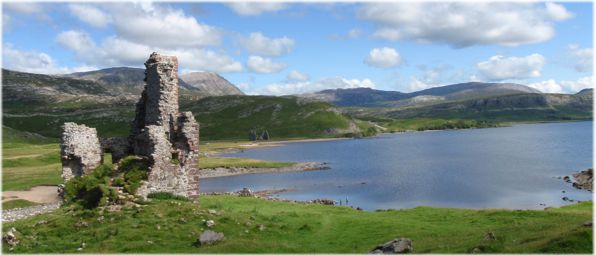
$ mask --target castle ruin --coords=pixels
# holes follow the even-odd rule
[[[73,123],[65,123],[61,143],[62,175],[65,181],[75,176],[84,176],[103,163],[103,152],[110,152],[114,163],[127,156],[132,155],[143,157],[149,160],[150,164],[147,181],[138,189],[137,194],[144,197],[153,192],[170,192],[177,195],[193,197],[198,195],[198,189],[199,125],[191,112],[179,112],[178,95],[178,62],[176,56],[165,56],[153,52],[145,63],[145,87],[136,106],[135,116],[131,126],[131,131],[129,137],[116,137],[99,139],[95,129]]]

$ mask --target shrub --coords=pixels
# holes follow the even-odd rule
[[[106,205],[112,202],[117,202],[118,198],[118,194],[116,189],[109,185],[123,187],[126,192],[130,194],[135,194],[140,185],[142,180],[147,180],[149,163],[146,159],[131,156],[125,158],[120,161],[120,166],[116,172],[110,165],[101,165],[94,170],[91,174],[80,177],[74,177],[65,184],[65,203],[68,204],[76,203],[88,209]]]
[[[109,204],[108,202],[117,200],[117,191],[113,188],[109,187],[110,178],[109,176],[112,172],[111,166],[101,165],[95,169],[92,174],[81,177],[74,177],[65,184],[65,203],[69,204],[72,203],[76,203],[87,209],[89,209]]]
[[[190,199],[186,197],[178,195],[173,194],[169,192],[154,192],[156,193],[151,193],[146,197],[159,200],[175,200],[186,201],[190,201]]]

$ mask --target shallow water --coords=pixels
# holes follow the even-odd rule
[[[593,199],[590,192],[578,190],[554,177],[568,175],[592,167],[592,122],[579,122],[517,125],[510,127],[498,128],[386,134],[374,138],[311,142],[289,143],[283,146],[253,149],[224,155],[269,160],[305,162],[309,161],[330,162],[331,170],[320,171],[247,175],[205,179],[200,182],[200,192],[214,192],[235,191],[247,187],[254,190],[289,188],[294,190],[278,195],[283,198],[302,200],[321,198],[348,201],[348,205],[363,208],[367,210],[424,206],[474,208],[495,208],[536,209],[548,206],[559,206],[571,203],[562,200],[562,196],[583,201]]]

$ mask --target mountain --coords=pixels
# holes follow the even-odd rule
[[[2,69],[2,97],[4,105],[13,103],[24,104],[34,104],[59,103],[69,101],[75,101],[79,102],[86,101],[93,102],[91,101],[119,100],[126,99],[122,95],[109,89],[93,81],[81,80],[65,77],[49,75],[26,73]]]
[[[588,88],[584,89],[578,92],[577,95],[591,95],[595,92],[593,92],[593,88]]]
[[[64,77],[68,77],[78,79],[97,82],[97,83],[121,93],[133,94],[137,95],[141,93],[145,84],[144,81],[144,69],[139,68],[121,67],[113,67],[94,71],[84,72],[80,72],[64,75]],[[224,78],[215,73],[205,72],[194,72],[178,76],[181,93],[189,92],[208,96],[239,95],[243,94],[239,89]]]
[[[234,95],[244,95],[244,93],[239,89],[227,80],[219,75],[215,73],[207,72],[192,72],[186,74],[180,75],[179,78],[186,84],[182,85],[189,90],[194,90],[208,94],[213,96]]]
[[[377,115],[394,119],[423,118],[464,119],[468,119],[498,121],[546,121],[569,120],[586,120],[592,118],[593,106],[592,102],[593,98],[591,94],[579,94],[574,95],[562,94],[546,94],[529,93],[525,94],[519,94],[489,97],[448,102],[418,107],[413,107],[394,109],[389,109],[381,113],[377,110]]]
[[[395,91],[390,91],[376,90],[369,88],[353,88],[351,89],[334,89],[324,90],[319,92],[299,95],[301,97],[309,99],[328,102],[338,106],[372,106],[377,105],[381,102],[391,101],[395,101],[406,98],[408,94]]]
[[[432,88],[410,93],[405,93],[394,91],[384,91],[364,88],[325,90],[315,93],[298,95],[301,97],[328,102],[338,106],[380,107],[403,107],[419,105],[425,105],[449,101],[498,96],[507,95],[533,93],[541,93],[540,91],[523,85],[510,83],[491,83],[469,82]]]

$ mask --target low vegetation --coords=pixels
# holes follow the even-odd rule
[[[37,203],[22,199],[13,199],[15,200],[11,200],[3,202],[2,203],[2,210],[6,210],[18,208],[28,207],[38,205],[40,205]]]
[[[411,238],[414,242],[414,251],[421,253],[470,253],[477,247],[483,252],[510,253],[567,253],[592,253],[592,228],[583,226],[583,222],[591,220],[593,203],[589,202],[543,211],[531,210],[478,210],[419,207],[411,209],[368,212],[337,206],[292,204],[252,198],[221,196],[202,196],[197,203],[159,197],[140,208],[132,207],[113,212],[99,209],[87,210],[76,210],[70,207],[64,207],[50,213],[15,222],[3,224],[3,231],[15,227],[20,242],[12,252],[19,253],[69,253],[73,252],[114,253],[136,252],[179,253],[217,252],[234,253],[366,253],[377,245],[399,237]],[[198,234],[207,229],[204,220],[212,220],[216,223],[212,230],[225,233],[225,240],[210,246],[195,246]],[[490,231],[497,239],[489,242],[482,241]],[[8,252],[9,247],[4,244],[3,251]],[[44,221],[48,223],[35,224]]]
[[[237,168],[278,168],[291,166],[297,164],[292,162],[280,162],[259,160],[246,158],[215,157],[201,157],[199,160],[200,169],[215,168],[221,167],[226,168],[236,167]]]
[[[416,119],[393,120],[389,122],[384,125],[388,131],[395,132],[413,131],[436,130],[459,129],[480,128],[496,127],[500,125],[487,121],[468,120],[458,119],[434,119],[414,118]]]

